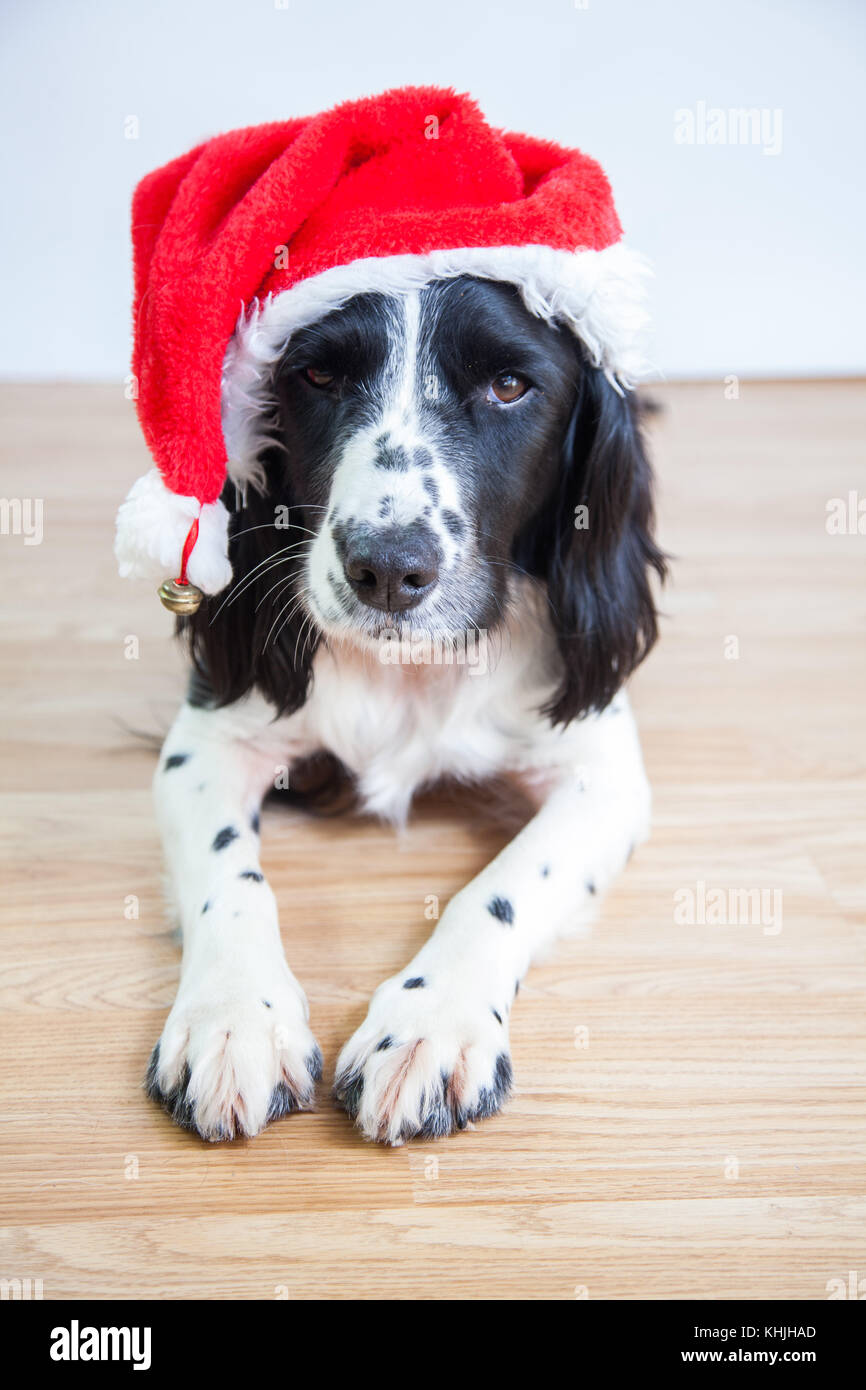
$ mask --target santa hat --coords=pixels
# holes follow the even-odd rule
[[[514,284],[533,315],[567,325],[614,382],[628,388],[642,371],[637,339],[643,326],[644,261],[625,247],[608,180],[597,163],[579,151],[489,126],[474,101],[447,88],[406,88],[340,105],[324,114],[239,130],[213,138],[143,179],[132,202],[135,282],[133,369],[140,423],[157,467],[136,482],[119,511],[115,548],[122,576],[175,578],[164,601],[177,610],[194,608],[202,595],[219,593],[232,579],[227,550],[228,513],[220,498],[228,477],[241,490],[262,485],[261,451],[268,445],[271,374],[293,333],[361,292],[399,293],[438,277],[469,274]]]

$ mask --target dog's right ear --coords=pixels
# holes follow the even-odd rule
[[[303,519],[287,493],[282,462],[276,450],[262,459],[267,482],[264,495],[249,489],[246,505],[238,510],[234,483],[227,484],[221,499],[232,514],[229,527],[229,552],[233,573],[232,585],[215,597],[207,597],[195,615],[178,620],[178,633],[188,642],[200,690],[208,692],[207,703],[219,706],[231,704],[257,688],[280,714],[291,714],[305,703],[311,683],[313,659],[320,635],[302,602],[303,558],[310,538],[307,528],[297,523]]]

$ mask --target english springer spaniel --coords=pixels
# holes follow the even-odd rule
[[[571,331],[532,316],[512,285],[462,275],[391,295],[365,292],[293,334],[273,373],[260,487],[240,499],[230,484],[232,587],[181,622],[194,659],[189,695],[168,736],[155,779],[156,803],[185,944],[179,991],[149,1065],[147,1088],[176,1121],[211,1141],[255,1134],[271,1120],[312,1105],[322,1066],[305,994],[283,955],[276,902],[259,863],[259,805],[286,767],[290,786],[315,766],[348,773],[362,809],[396,823],[405,820],[415,791],[450,777],[479,789],[486,779],[507,773],[533,797],[537,812],[515,839],[448,904],[423,949],[375,991],[365,1020],[343,1047],[336,1065],[335,1096],[366,1137],[388,1143],[444,1135],[498,1111],[510,1091],[509,1025],[513,1000],[533,957],[560,932],[585,920],[649,827],[650,795],[624,682],[657,638],[650,572],[664,577],[664,558],[652,539],[651,478],[634,402],[590,358]]]

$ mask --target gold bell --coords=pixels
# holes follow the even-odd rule
[[[189,582],[181,583],[174,579],[168,579],[161,584],[157,592],[162,603],[167,609],[176,614],[183,615],[192,615],[199,609],[204,597],[203,591]]]

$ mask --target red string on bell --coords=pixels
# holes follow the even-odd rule
[[[181,585],[188,585],[187,572],[188,560],[197,540],[199,528],[199,520],[197,517],[193,522],[187,535],[182,552],[180,573],[176,582]]]
[[[189,529],[182,550],[180,573],[177,579],[168,579],[161,584],[157,592],[162,603],[169,611],[181,616],[189,616],[195,613],[201,605],[204,597],[203,591],[187,578],[187,568],[189,559],[198,538],[199,520],[195,519]]]

